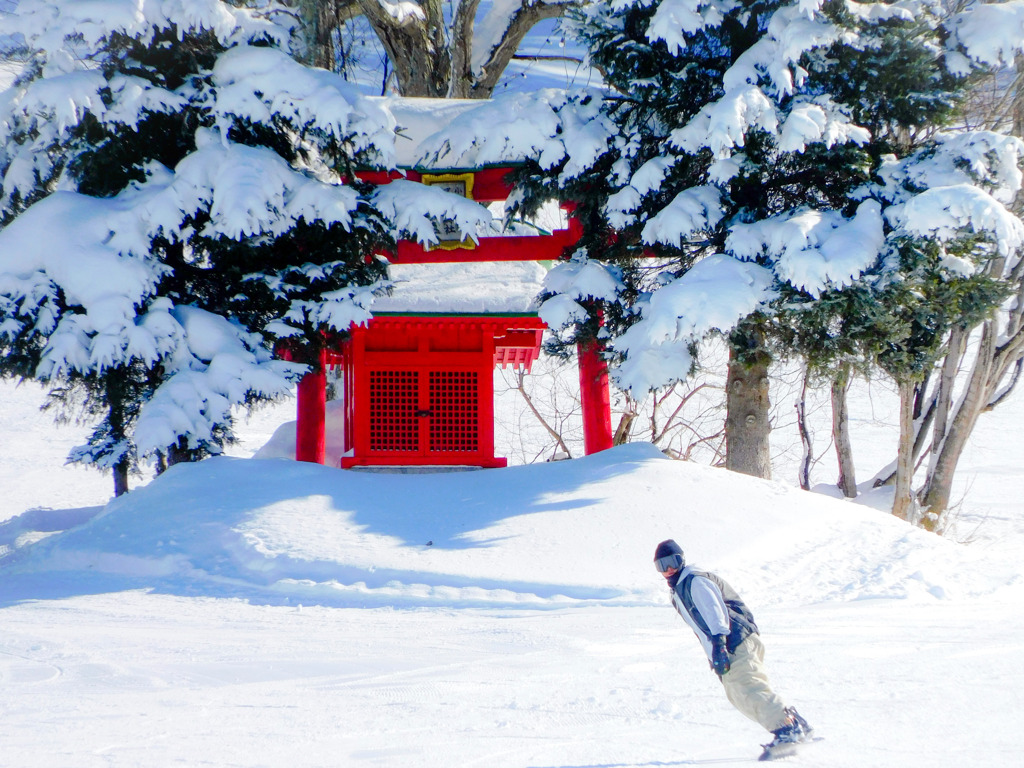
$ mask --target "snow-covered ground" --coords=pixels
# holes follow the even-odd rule
[[[762,627],[773,682],[825,737],[789,762],[805,766],[941,768],[1018,766],[1024,749],[1024,671],[1016,660],[1024,656],[1024,448],[1018,438],[1024,395],[984,418],[961,470],[963,504],[956,542],[913,530],[874,508],[797,490],[785,470],[774,484],[664,458],[649,445],[631,445],[579,460],[457,474],[388,476],[249,458],[291,414],[286,404],[248,422],[234,456],[178,467],[108,505],[109,477],[61,463],[82,429],[52,426],[36,387],[1,383],[0,393],[0,766],[351,766],[593,768],[751,763],[766,735],[729,707],[693,636],[671,608],[651,561],[656,542],[675,536],[693,562],[717,570],[744,594]],[[884,409],[868,415],[863,400],[855,411],[865,480],[885,456]]]

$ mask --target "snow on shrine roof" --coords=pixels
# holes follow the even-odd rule
[[[398,133],[395,139],[396,161],[398,166],[404,168],[415,168],[423,165],[422,148],[432,136],[446,129],[456,118],[485,103],[481,100],[402,97],[390,96],[379,98],[378,102],[394,117]],[[441,161],[429,163],[431,168],[448,169],[474,167],[474,157],[462,156],[457,158],[449,157]]]
[[[492,100],[466,100],[378,97],[376,103],[390,114],[399,133],[395,161],[400,168],[419,170],[466,170],[515,165],[530,159],[546,169],[564,161],[574,168],[588,168],[606,149],[614,134],[614,126],[601,114],[600,92],[585,88],[568,94],[563,90],[549,89],[534,92],[504,94]]]
[[[555,111],[561,92],[544,92],[529,94],[516,94],[495,99],[439,99],[388,96],[372,99],[392,116],[398,134],[395,141],[396,164],[400,167],[427,170],[464,170],[522,163],[528,158],[540,158],[548,162],[566,154],[566,138],[588,150],[595,141],[603,147],[606,137],[578,132],[566,133]]]
[[[376,314],[399,313],[492,314],[514,314],[535,313],[537,309],[536,297],[542,290],[546,270],[540,263],[529,261],[471,263],[467,262],[428,264],[398,264],[389,266],[389,270],[394,286],[393,295],[376,299],[372,311]]]

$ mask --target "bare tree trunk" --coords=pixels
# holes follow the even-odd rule
[[[108,410],[109,435],[115,444],[125,441],[128,429],[128,421],[127,404],[129,396],[125,382],[126,377],[123,371],[115,368],[111,368],[106,371],[104,382],[105,394]],[[132,462],[123,450],[111,468],[113,480],[115,498],[129,492],[129,473]]]
[[[913,446],[914,440],[914,419],[915,383],[911,381],[900,381],[898,385],[900,402],[899,419],[899,437],[895,478],[895,494],[893,502],[892,514],[901,519],[914,523],[916,516],[915,503],[912,487],[914,468]]]
[[[913,437],[910,448],[911,463],[916,464],[919,457],[924,449],[931,424],[935,416],[936,408],[934,392],[926,398],[927,388],[926,382],[917,382],[913,384],[914,390],[910,396],[911,400],[910,410],[913,421]],[[872,487],[879,487],[893,484],[895,480],[895,470],[891,465],[874,477]]]
[[[481,98],[490,98],[502,75],[528,32],[542,20],[563,16],[571,3],[562,3],[530,2],[530,0],[523,0],[522,5],[512,15],[508,26],[502,37],[492,49],[486,52],[486,59],[474,79],[457,82],[453,81],[452,95],[458,97]]]
[[[303,61],[314,66],[334,71],[338,70],[338,49],[336,43],[342,25],[362,12],[357,0],[284,0],[283,4],[287,7],[295,8],[298,16],[301,20],[300,30],[305,46],[302,56]]]
[[[631,409],[623,413],[613,435],[613,445],[617,446],[627,444],[630,440],[632,431],[632,427],[638,415],[636,411]]]
[[[452,26],[451,44],[451,75],[448,94],[451,98],[468,98],[471,94],[474,79],[472,67],[474,32],[474,21],[480,0],[460,0]]]
[[[731,342],[727,381],[726,454],[726,468],[749,475],[770,479],[771,475],[769,436],[770,432],[769,411],[769,356],[763,345],[763,337],[757,329],[733,336],[741,336],[749,344],[738,348],[735,342]]]
[[[113,466],[112,472],[114,487],[114,495],[117,497],[129,492],[129,469],[127,460],[122,460]]]
[[[847,395],[849,387],[851,367],[849,363],[844,363],[833,380],[831,386],[831,400],[833,416],[832,423],[832,432],[839,471],[837,484],[845,498],[856,498],[857,488],[850,433]]]
[[[979,358],[964,397],[950,423],[948,431],[943,435],[941,445],[933,447],[933,459],[925,486],[921,494],[921,504],[923,513],[922,526],[929,531],[941,532],[949,506],[955,470],[961,454],[981,412],[981,398],[984,388],[983,378],[987,378],[991,362],[991,350],[979,351]],[[981,343],[989,343],[988,338]]]
[[[932,428],[932,440],[927,477],[932,478],[935,474],[938,463],[942,454],[948,432],[950,412],[953,406],[953,393],[957,376],[970,330],[959,324],[951,329],[945,357],[942,365],[934,399],[935,411]]]
[[[929,454],[928,473],[922,493],[922,526],[930,530],[937,530],[949,504],[949,496],[951,492],[952,474],[948,466],[949,456],[946,451],[947,439],[949,435],[949,418],[953,405],[953,392],[959,367],[964,358],[964,353],[971,329],[955,325],[949,333],[949,339],[935,391],[934,407],[935,411],[932,427],[932,446]],[[970,390],[979,383],[972,374],[968,396],[977,396],[977,392],[972,395]],[[944,495],[934,483],[936,479],[946,487]],[[964,450],[962,444],[956,452],[957,456]],[[948,483],[944,483],[948,473]]]
[[[800,487],[805,490],[810,490],[810,469],[813,457],[813,449],[812,436],[806,418],[806,397],[809,373],[805,370],[800,396],[795,405],[797,413],[797,423],[802,445],[802,455],[798,473],[798,479]]]
[[[451,52],[445,40],[445,29],[442,0],[422,0],[417,7],[421,13],[409,13],[397,18],[377,0],[359,0],[360,8],[384,47],[395,68],[403,96],[444,98],[448,94],[451,71]]]
[[[948,509],[956,466],[981,413],[989,406],[1004,378],[1020,359],[1024,334],[1019,331],[1002,346],[998,346],[999,330],[996,321],[989,321],[984,324],[978,346],[977,356],[964,392],[952,414],[940,445],[935,453],[926,483],[921,492],[921,501],[927,515],[924,526],[930,530],[941,530]]]
[[[974,363],[962,394],[954,406],[951,393],[941,403],[949,412],[942,429],[935,430],[928,476],[918,496],[925,511],[924,527],[940,532],[944,529],[951,496],[955,470],[964,449],[981,413],[992,408],[1006,396],[1003,380],[1017,368],[1024,354],[1024,264],[1017,262],[1007,279],[1016,285],[1016,294],[1008,308],[1001,328],[999,317],[982,323]],[[951,339],[944,374],[950,376],[949,386],[963,356],[970,333],[969,329],[954,329],[954,334],[959,333],[959,340]],[[1005,260],[999,259],[990,266],[990,275],[1001,276],[1005,267]]]
[[[893,512],[899,514],[898,507],[913,512],[918,500],[924,513],[921,525],[927,529],[941,533],[946,524],[956,466],[981,413],[994,407],[1016,383],[1016,374],[1008,385],[1002,384],[1009,374],[1017,370],[1024,355],[1024,331],[1021,326],[1024,309],[1024,263],[1018,262],[1009,274],[1004,274],[1007,265],[1003,259],[995,259],[987,272],[993,279],[1004,280],[1015,287],[1016,297],[1005,309],[1008,314],[1001,319],[991,319],[983,323],[971,371],[960,396],[954,397],[957,374],[974,329],[956,327],[951,330],[947,353],[929,410],[921,422],[933,415],[932,442],[926,479],[921,491],[908,500],[904,498],[905,489],[899,486]],[[1015,67],[1018,76],[1011,87],[1012,131],[1017,136],[1024,136],[1024,56],[1016,56]],[[901,465],[905,446],[903,426],[905,387],[901,383]],[[908,465],[897,469],[898,478],[908,478],[914,469],[912,460]],[[1024,206],[1024,193],[1019,193],[1013,208],[1019,214]]]
[[[308,59],[317,66],[334,69],[337,61],[336,32],[344,22],[358,15],[364,15],[383,46],[394,69],[400,93],[404,96],[443,98],[489,98],[525,37],[534,26],[544,20],[562,16],[576,1],[521,0],[520,6],[511,11],[503,34],[484,55],[483,62],[475,72],[472,65],[475,32],[474,23],[480,0],[463,0],[458,3],[449,28],[443,13],[445,6],[444,0],[418,0],[414,3],[386,5],[379,0],[292,0],[292,5],[299,8],[307,29]]]
[[[1024,77],[1024,55],[1016,54],[1014,62],[1016,77],[1013,85],[1014,89],[1012,107],[1012,124],[1011,131],[1013,135],[1019,138],[1024,138],[1024,85],[1022,81]],[[1019,216],[1024,208],[1024,189],[1018,191],[1012,208]]]

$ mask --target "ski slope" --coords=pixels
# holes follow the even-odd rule
[[[925,768],[1020,765],[1024,672],[1014,660],[1024,653],[1024,579],[1021,448],[1012,438],[1022,407],[1015,401],[984,421],[963,473],[964,484],[985,489],[965,501],[963,543],[916,531],[872,507],[663,457],[650,445],[630,445],[578,460],[467,473],[399,476],[346,472],[283,460],[249,458],[288,413],[287,405],[251,422],[238,455],[178,467],[107,505],[109,478],[60,464],[79,434],[37,413],[40,390],[3,383],[0,459],[0,766],[484,766],[518,768],[723,765],[753,763],[767,735],[730,708],[692,635],[668,604],[667,590],[650,563],[655,543],[670,536],[682,543],[690,561],[719,572],[745,596],[761,626],[774,685],[826,737],[787,762],[792,765]]]

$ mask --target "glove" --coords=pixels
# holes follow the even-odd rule
[[[720,678],[726,674],[731,668],[725,635],[716,635],[712,637],[712,653],[711,664],[715,672]]]

